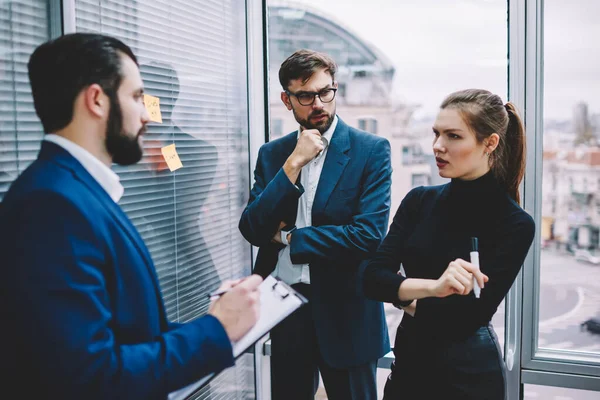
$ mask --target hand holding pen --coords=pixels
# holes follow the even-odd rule
[[[260,297],[259,286],[263,280],[259,275],[252,275],[246,278],[224,282],[219,289],[211,298],[213,300],[209,308],[208,313],[219,320],[231,341],[234,342],[238,340],[249,331],[259,318],[260,302]]]
[[[217,290],[206,295],[208,296],[206,297],[213,301],[216,300],[226,293],[228,292],[234,287],[249,277],[243,277],[233,280],[228,280],[223,282]]]
[[[439,297],[446,297],[453,294],[464,295],[468,295],[473,289],[475,280],[483,289],[485,283],[490,279],[480,271],[478,267],[471,263],[459,258],[451,262],[440,278],[435,281],[432,290],[434,296]]]

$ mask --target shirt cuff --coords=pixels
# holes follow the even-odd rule
[[[399,289],[401,285],[406,279],[407,278],[401,275],[397,275],[402,279],[400,280],[399,281],[399,285],[397,286],[396,293],[396,301],[392,302],[392,303],[396,308],[400,308],[401,309],[410,305],[414,300],[415,299],[405,300],[399,300],[398,295]]]

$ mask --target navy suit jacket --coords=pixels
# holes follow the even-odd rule
[[[1,335],[3,346],[1,375],[3,392],[17,391],[26,398],[40,392],[50,399],[165,399],[168,393],[184,386],[211,372],[216,372],[233,364],[231,344],[223,327],[215,317],[206,316],[185,324],[168,323],[151,256],[135,228],[121,209],[74,157],[57,145],[44,141],[38,158],[13,184],[3,200],[0,210],[0,252],[2,259],[0,270],[0,307],[3,325]]]
[[[328,148],[312,209],[312,226],[294,230],[290,246],[291,261],[295,264],[309,264],[311,284],[311,305],[320,349],[325,361],[334,368],[346,368],[374,361],[389,351],[389,339],[382,303],[367,299],[363,294],[359,270],[364,267],[363,261],[373,254],[383,239],[387,230],[390,205],[391,169],[389,142],[385,139],[350,127],[339,119]],[[281,245],[270,243],[281,221],[293,224],[296,219],[298,200],[302,194],[284,173],[282,167],[296,146],[297,132],[292,133],[263,145],[259,152],[250,198],[239,224],[240,231],[248,241],[259,248],[254,272],[266,277],[274,271]]]

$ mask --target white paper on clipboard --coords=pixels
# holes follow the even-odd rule
[[[233,352],[234,358],[237,358],[264,336],[275,326],[300,307],[308,302],[304,297],[289,286],[276,278],[269,276],[261,283],[259,288],[260,292],[260,316],[258,321],[248,333],[238,341],[233,344]],[[169,393],[168,400],[183,400],[210,381],[216,374],[211,374],[188,386],[176,391]]]

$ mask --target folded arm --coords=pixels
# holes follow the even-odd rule
[[[389,231],[376,253],[366,266],[363,276],[363,286],[366,295],[375,300],[392,303],[399,302],[399,289],[406,278],[398,274],[402,260],[402,248],[405,242],[412,233],[417,221],[420,202],[420,187],[410,191],[402,201],[395,215]]]
[[[359,198],[358,209],[350,224],[338,226],[332,225],[313,226],[297,229],[291,237],[290,252],[293,264],[304,264],[323,259],[334,260],[353,258],[364,259],[379,246],[385,233],[389,215],[391,179],[390,146],[388,140],[381,140],[374,147],[367,162],[362,183],[362,191]]]
[[[431,297],[418,300],[415,315],[417,319],[429,323],[452,323],[454,313],[458,313],[472,315],[476,322],[484,323],[489,321],[508,292],[519,272],[533,240],[535,229],[534,221],[527,215],[519,219],[506,228],[498,238],[493,251],[484,252],[480,253],[481,271],[489,277],[489,281],[481,292],[480,298],[476,298],[472,293],[466,296],[454,295],[442,298]]]
[[[243,212],[239,224],[239,229],[245,239],[253,245],[259,247],[270,244],[273,237],[283,219],[286,208],[303,194],[303,188],[291,182],[282,167],[270,182],[265,182],[263,162],[264,162],[264,149],[260,149],[254,174],[254,183],[247,206]]]

